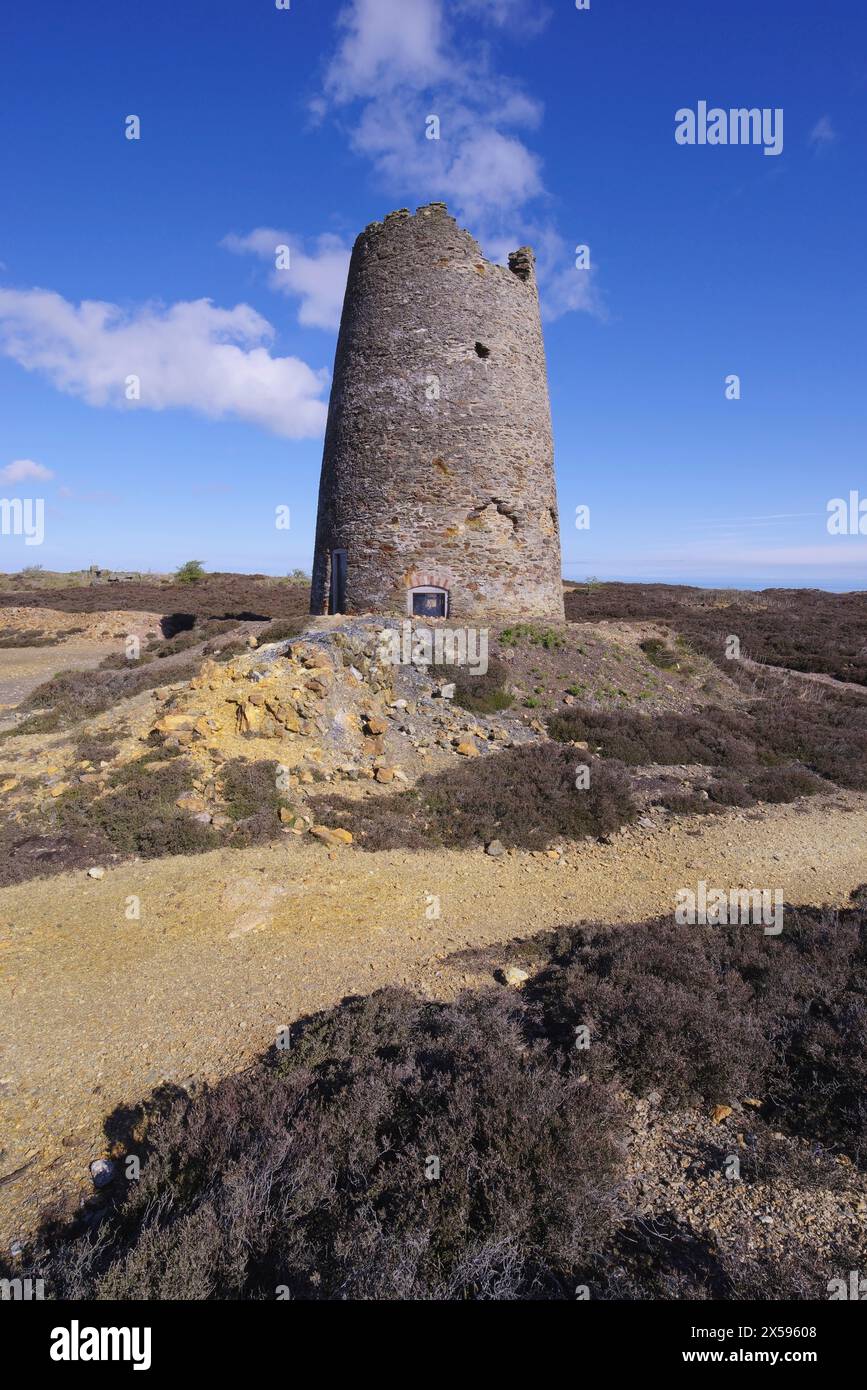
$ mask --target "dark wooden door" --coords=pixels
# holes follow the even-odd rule
[[[340,614],[346,612],[346,590],[347,554],[345,550],[334,550],[331,556],[331,581],[329,611],[333,614]]]

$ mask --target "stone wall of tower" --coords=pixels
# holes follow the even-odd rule
[[[345,611],[406,614],[408,589],[428,584],[449,590],[449,617],[458,621],[491,617],[563,618],[559,532],[547,379],[532,251],[522,247],[504,268],[484,259],[474,238],[458,226],[442,204],[430,204],[411,215],[404,209],[366,227],[353,248],[337,348],[322,467],[310,611],[328,612],[331,553],[347,551]]]

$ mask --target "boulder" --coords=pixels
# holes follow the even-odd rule
[[[329,847],[352,844],[353,840],[352,833],[341,827],[333,828],[319,825],[310,827],[310,833]]]
[[[196,719],[193,715],[176,713],[166,715],[156,722],[154,728],[158,733],[168,733],[193,732],[196,724]]]
[[[529,978],[529,973],[521,968],[514,966],[509,966],[503,968],[500,972],[500,977],[505,984],[513,988],[520,988]]]

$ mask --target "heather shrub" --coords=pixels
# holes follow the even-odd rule
[[[785,803],[790,802],[801,796],[810,796],[827,789],[827,784],[807,770],[793,765],[765,768],[749,778],[749,791],[752,799],[772,803]]]
[[[696,814],[713,814],[718,809],[711,801],[694,791],[672,791],[662,793],[654,799],[654,804],[663,805],[670,813],[683,815]]]
[[[63,632],[47,633],[39,629],[21,629],[14,627],[6,627],[0,634],[0,649],[11,648],[25,648],[42,647],[58,645],[74,632],[79,632],[83,629],[67,629]]]
[[[844,911],[785,907],[782,934],[766,937],[760,926],[688,927],[666,920],[622,928],[578,928],[559,939],[553,965],[535,981],[532,988],[543,1012],[545,1032],[581,1070],[600,1081],[617,1078],[642,1095],[653,1088],[674,1103],[716,1103],[746,1096],[765,1098],[764,1112],[777,1128],[818,1140],[827,1148],[840,1148],[858,1163],[867,1162],[867,913],[861,908]],[[574,1051],[574,1029],[583,1023],[590,1028],[590,1049]]]
[[[565,742],[585,741],[607,758],[615,758],[629,765],[675,765],[684,763],[743,765],[752,760],[753,749],[745,736],[731,720],[728,728],[723,728],[715,710],[710,718],[668,714],[653,716],[628,711],[606,712],[576,705],[556,715],[547,722],[551,737]]]
[[[574,753],[547,741],[527,745],[464,764],[448,777],[424,779],[420,791],[424,804],[435,816],[442,842],[457,845],[499,838],[503,844],[541,847],[553,836],[577,837],[611,832],[635,817],[628,779],[623,769],[595,759],[584,760],[589,770],[589,787],[576,789],[576,760]]]
[[[754,1094],[771,1062],[770,1048],[750,1007],[754,991],[725,959],[722,929],[706,927],[685,928],[661,922],[622,929],[592,928],[576,931],[567,959],[544,975],[535,987],[544,1010],[545,1031],[572,1057],[573,1064],[599,1081],[619,1078],[639,1094],[658,1089],[667,1100],[677,1104],[723,1101],[733,1095]],[[576,1027],[589,1028],[589,1048],[574,1051]]]
[[[801,672],[823,673],[842,681],[867,684],[867,596],[862,589],[843,595],[817,590],[766,590],[758,593],[701,589],[690,586],[606,583],[565,593],[566,618],[576,623],[612,619],[663,621],[732,676],[737,674],[738,663],[726,658],[728,635],[738,634],[743,651],[756,661]]]
[[[167,766],[150,769],[147,760],[131,761],[118,769],[110,776],[107,791],[97,796],[88,785],[76,785],[56,800],[53,812],[55,827],[66,834],[97,835],[110,850],[149,857],[200,852],[214,847],[219,841],[211,827],[195,821],[175,805],[176,798],[190,790],[192,770],[185,758],[174,758]]]
[[[447,771],[423,776],[411,790],[381,798],[368,798],[362,803],[328,795],[311,803],[317,819],[326,824],[337,823],[350,829],[360,846],[367,849],[412,848],[435,844],[453,847],[476,845],[498,838],[504,846],[543,848],[555,837],[572,838],[609,833],[636,816],[627,776],[619,765],[581,756],[546,740],[467,761]],[[589,787],[576,789],[576,765],[580,760],[590,768]]]
[[[749,708],[756,740],[780,759],[800,762],[811,771],[843,786],[859,790],[867,789],[867,702],[859,697],[844,699],[838,697],[812,702],[756,702]]]
[[[562,929],[539,943],[550,963],[521,991],[488,991],[439,1005],[393,989],[356,999],[295,1025],[284,1049],[192,1096],[167,1088],[122,1122],[127,1148],[143,1157],[141,1181],[120,1184],[97,1227],[87,1209],[65,1231],[47,1225],[28,1260],[53,1298],[272,1299],[279,1289],[295,1299],[572,1299],[578,1283],[588,1283],[594,1300],[825,1298],[828,1278],[858,1265],[854,1252],[803,1235],[778,1251],[759,1245],[742,1222],[711,1234],[658,1211],[650,1222],[628,1209],[621,1186],[624,1122],[614,1097],[623,1086],[671,1104],[762,1101],[737,1115],[742,1180],[748,1184],[783,1180],[802,1189],[842,1186],[836,1151],[867,1160],[867,912],[787,908],[784,933],[771,939],[753,928],[685,928],[668,921]],[[716,1131],[693,1162],[719,1173],[732,1142]],[[590,1028],[590,1048],[575,1046],[578,1025]]]
[[[76,725],[111,708],[120,701],[165,683],[189,680],[198,671],[199,663],[195,658],[185,661],[149,662],[145,664],[124,663],[123,669],[74,670],[58,673],[31,692],[22,703],[21,708],[44,711],[23,722],[13,731],[18,734],[48,732],[63,727]]]
[[[748,807],[754,805],[756,799],[752,792],[748,783],[739,779],[730,773],[722,772],[712,779],[707,788],[709,800],[709,811],[716,807]]]
[[[696,763],[714,767],[718,774],[708,788],[711,800],[723,805],[749,806],[757,801],[788,801],[824,790],[819,777],[856,789],[867,787],[867,701],[831,698],[811,703],[755,700],[740,713],[713,707],[691,716],[668,714],[652,716],[629,711],[607,712],[577,705],[553,716],[547,724],[551,737],[563,741],[585,741],[604,756],[635,766],[652,764],[671,765]]]
[[[276,817],[281,799],[277,786],[278,766],[277,760],[262,760],[251,762],[241,758],[235,758],[226,762],[221,769],[220,778],[227,814],[237,821],[249,818],[264,808],[272,809]]]
[[[102,761],[110,761],[116,752],[118,744],[114,741],[123,731],[116,728],[109,732],[83,732],[75,739],[75,748],[77,756],[82,760],[98,763]]]
[[[272,622],[258,634],[257,641],[259,646],[271,643],[289,640],[298,636],[304,629],[306,622],[304,616],[292,619],[281,619]]]
[[[621,1120],[607,1091],[563,1073],[525,1032],[520,1001],[513,995],[465,996],[452,1005],[430,1004],[391,989],[328,1012],[301,1029],[286,1052],[193,1097],[170,1097],[149,1121],[141,1181],[126,1188],[95,1239],[82,1232],[57,1245],[45,1266],[46,1284],[56,1298],[274,1298],[279,1286],[301,1299],[478,1299],[570,1296],[578,1267],[589,1259],[613,1224]]]
[[[619,1231],[614,1250],[600,1254],[587,1276],[592,1298],[607,1301],[752,1301],[827,1300],[828,1281],[841,1271],[859,1267],[859,1258],[853,1248],[842,1249],[838,1241],[827,1243],[807,1237],[790,1246],[771,1250],[760,1244],[740,1227],[715,1233],[695,1229],[671,1216],[656,1215],[652,1221],[636,1218]]]
[[[252,763],[240,757],[227,762],[221,769],[220,778],[223,799],[226,804],[226,812],[236,823],[232,836],[233,843],[240,846],[263,842],[274,837],[280,830],[279,810],[286,803],[277,786],[278,764],[275,760],[260,760]]]

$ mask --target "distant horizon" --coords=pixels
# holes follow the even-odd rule
[[[853,586],[842,582],[822,583],[767,582],[754,577],[721,578],[681,577],[618,575],[589,575],[574,577],[563,574],[562,582],[584,588],[589,581],[596,585],[611,584],[636,585],[646,587],[669,586],[710,590],[732,590],[751,592],[812,590],[838,594],[867,592],[867,583]],[[55,570],[38,564],[30,567],[41,569],[45,575],[63,575],[86,574],[92,567],[108,573],[139,573],[145,583],[150,576],[156,579],[171,578],[179,566],[166,569],[128,565],[87,565]],[[310,564],[293,567],[305,570],[305,579],[293,579],[292,572],[270,569],[224,569],[217,566],[205,566],[204,579],[218,575],[280,579],[300,583],[310,582]],[[24,573],[24,569],[0,570],[2,578],[20,577]]]

